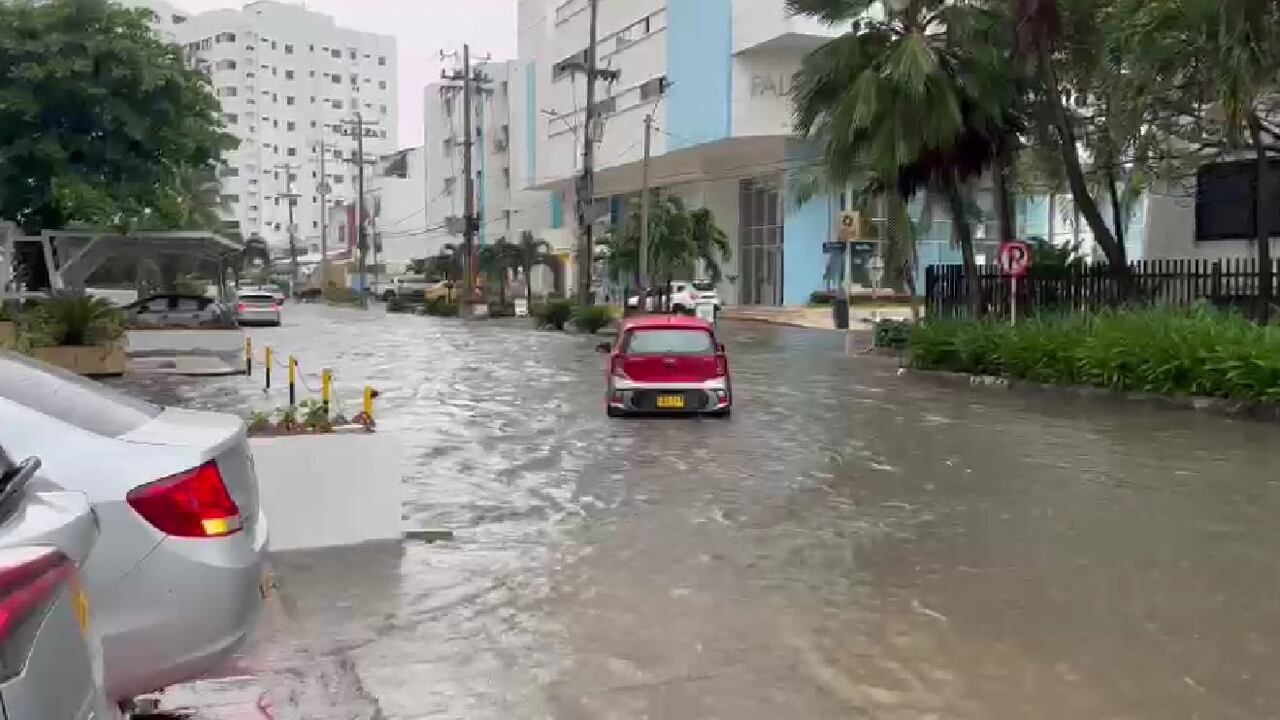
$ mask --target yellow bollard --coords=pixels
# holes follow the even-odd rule
[[[271,385],[273,362],[273,349],[268,345],[265,350],[265,391],[269,391],[271,389]]]
[[[327,417],[330,410],[332,391],[332,371],[327,368],[322,370],[321,384],[322,382],[322,404]]]
[[[375,396],[375,392],[373,388],[369,386],[364,387],[363,402],[363,412],[368,420],[372,421],[374,413],[373,401]]]
[[[245,339],[245,371],[247,376],[252,376],[252,361],[253,357],[252,342],[251,338],[247,337]]]
[[[288,363],[288,378],[289,404],[291,408],[296,405],[296,385],[297,363],[296,358],[290,355]]]

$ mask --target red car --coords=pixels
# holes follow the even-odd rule
[[[725,348],[716,338],[714,327],[702,318],[680,315],[643,315],[624,321],[619,330],[616,345],[600,345],[599,351],[610,353],[606,398],[608,416],[618,417],[633,413],[656,414],[678,413],[729,416],[732,405],[732,387]]]

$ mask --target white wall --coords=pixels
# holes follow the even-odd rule
[[[793,75],[799,68],[804,52],[797,50],[770,50],[738,55],[734,59],[732,131],[735,136],[769,135],[791,135],[793,126],[792,106],[789,96]]]
[[[840,34],[843,30],[810,18],[791,16],[786,10],[784,0],[734,0],[733,21],[734,53],[741,53],[758,47],[782,43],[792,46],[816,47],[823,42]]]

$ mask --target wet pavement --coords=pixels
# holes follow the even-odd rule
[[[296,356],[314,388],[321,365],[333,367],[345,408],[354,413],[365,382],[379,388],[379,426],[404,442],[410,459],[408,524],[456,530],[455,542],[305,553],[277,559],[281,594],[264,619],[262,636],[234,671],[246,677],[171,693],[167,703],[202,705],[201,718],[243,717],[384,719],[451,718],[838,718],[1018,720],[1033,718],[1280,718],[1280,550],[1280,435],[1274,426],[1126,404],[942,387],[905,375],[884,359],[850,357],[842,334],[749,324],[725,326],[738,402],[733,420],[606,420],[601,405],[602,361],[591,338],[535,332],[514,321],[473,323],[289,305],[284,328],[252,330],[255,344]],[[189,406],[235,410],[273,405],[256,378],[125,380],[155,399]]]

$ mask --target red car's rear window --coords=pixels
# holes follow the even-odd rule
[[[622,350],[625,355],[709,355],[715,353],[715,344],[711,334],[703,330],[694,328],[661,329],[657,328],[650,329],[642,328],[633,331],[625,338]]]

